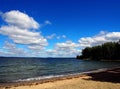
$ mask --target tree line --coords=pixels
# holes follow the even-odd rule
[[[86,48],[82,50],[82,55],[78,55],[77,58],[80,59],[86,59],[99,60],[103,60],[101,59],[106,60],[120,60],[120,40],[117,42],[108,42],[98,46],[88,47],[86,47]]]

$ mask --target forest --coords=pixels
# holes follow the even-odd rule
[[[78,54],[77,59],[84,59],[99,60],[120,60],[120,40],[117,42],[108,42],[101,45],[91,47],[87,47],[83,49],[81,55],[79,55]]]

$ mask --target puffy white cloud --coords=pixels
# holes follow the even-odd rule
[[[28,36],[28,37],[32,36],[35,37],[33,36],[38,37],[39,35],[39,33],[35,32],[28,31],[27,29],[22,29],[16,26],[2,26],[0,29],[0,33],[5,35],[12,36],[10,35],[15,35]]]
[[[6,56],[27,56],[27,52],[23,49],[21,48],[17,48],[15,44],[7,42],[6,41],[3,47],[3,50],[0,52]]]
[[[55,47],[58,48],[73,48],[78,47],[78,44],[74,43],[71,41],[67,41],[64,43],[56,43]]]
[[[2,26],[0,29],[0,34],[6,35],[7,36],[11,39],[16,43],[21,44],[39,44],[44,46],[48,46],[46,45],[48,44],[46,39],[39,33],[37,32],[33,32],[26,29],[22,29],[15,26]]]
[[[112,32],[107,34],[106,35],[106,39],[114,41],[116,41],[120,39],[120,32]]]
[[[110,41],[114,42],[112,41],[118,41],[120,38],[120,32],[107,32],[101,31],[98,35],[91,37],[83,37],[79,39],[80,46],[84,47],[91,46],[100,45],[106,42],[112,42]]]
[[[92,40],[93,42],[92,38],[88,37],[86,38],[82,38],[79,40],[80,46],[84,46],[82,47],[86,46],[84,47],[88,46],[91,46]]]
[[[29,48],[29,49],[37,51],[45,50],[45,47],[42,45],[31,45],[27,47]]]
[[[17,10],[12,10],[14,11],[5,12],[7,13],[3,13],[0,15],[4,18],[3,19],[7,24],[0,27],[0,34],[7,36],[8,36],[11,40],[12,38],[13,44],[7,42],[6,41],[4,46],[3,49],[4,50],[0,50],[0,53],[5,55],[14,56],[20,55],[24,56],[22,55],[28,56],[37,56],[40,54],[36,55],[35,55],[36,51],[38,53],[40,53],[45,50],[45,48],[48,44],[47,39],[40,34],[42,33],[35,31],[37,30],[32,30],[34,29],[38,29],[40,25],[31,17],[26,14],[21,12]],[[25,49],[15,47],[17,46],[14,44],[15,43],[17,43],[18,44],[22,44],[26,45],[26,47]],[[45,24],[50,24],[50,21],[45,21]],[[25,52],[26,48],[27,50],[30,52]]]
[[[40,25],[31,17],[26,14],[21,12],[17,10],[14,10],[7,12],[2,15],[2,16],[5,21],[6,22],[11,25],[17,26],[17,27],[25,29],[38,29]]]
[[[51,56],[54,55],[52,56],[61,57],[75,57],[78,53],[79,55],[80,50],[78,50],[79,45],[78,44],[71,41],[67,41],[64,43],[56,43],[54,47],[54,49],[48,50],[47,49],[47,54]]]
[[[58,53],[56,50],[52,49],[50,49],[46,50],[46,52],[47,56],[54,57],[56,57]]]
[[[18,44],[23,44],[28,45],[28,48],[33,49],[37,49],[39,46],[39,50],[41,48],[43,48],[48,45],[47,39],[44,38],[40,33],[40,32],[33,31],[30,29],[38,29],[39,25],[32,17],[30,17],[26,14],[19,11],[18,11],[12,10],[14,11],[10,11],[5,13],[3,13],[2,17],[3,15],[3,20],[5,20],[6,21],[8,25],[2,26],[0,28],[0,34],[8,36],[9,38],[13,40],[13,42],[17,43]],[[36,47],[33,47],[34,46]]]

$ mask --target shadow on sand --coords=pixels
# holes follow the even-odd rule
[[[86,80],[92,80],[96,81],[107,82],[120,83],[120,68],[117,68],[113,69],[109,69],[105,71],[95,73],[91,73],[87,75],[89,76],[92,77]]]

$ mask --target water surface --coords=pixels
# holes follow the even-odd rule
[[[49,77],[64,75],[78,73],[89,71],[97,69],[106,68],[116,67],[120,66],[120,62],[114,62],[102,61],[98,61],[82,60],[78,60],[74,58],[0,58],[0,83],[7,82],[12,82],[25,80],[36,79],[50,78]]]

